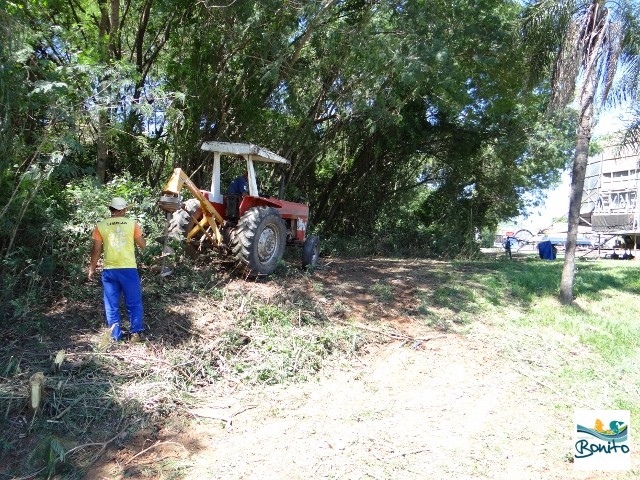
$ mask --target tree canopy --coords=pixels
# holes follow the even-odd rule
[[[0,184],[6,193],[0,207],[0,250],[6,263],[17,249],[54,250],[55,239],[30,235],[53,217],[70,222],[69,192],[85,185],[84,206],[90,205],[91,188],[134,181],[155,196],[173,167],[179,166],[204,184],[210,159],[198,149],[204,140],[246,141],[267,147],[292,160],[289,168],[264,177],[263,183],[273,194],[282,189],[287,198],[304,198],[310,203],[313,227],[324,236],[361,236],[415,244],[429,254],[458,252],[474,238],[474,233],[525,210],[524,192],[538,192],[555,182],[572,155],[571,134],[576,117],[564,111],[549,117],[549,78],[530,79],[524,74],[532,55],[521,44],[521,2],[496,0],[455,1],[347,0],[269,0],[261,2],[187,2],[180,0],[4,0],[0,17]]]

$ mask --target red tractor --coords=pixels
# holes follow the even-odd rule
[[[205,142],[200,149],[213,153],[214,162],[210,190],[200,190],[180,168],[176,168],[163,190],[158,206],[166,212],[163,258],[170,250],[166,243],[168,238],[184,239],[187,251],[194,255],[212,247],[230,256],[252,276],[267,275],[273,272],[282,256],[286,245],[302,246],[302,267],[317,265],[320,245],[318,236],[307,236],[306,231],[309,218],[309,209],[307,205],[259,195],[254,166],[255,161],[277,164],[289,164],[288,160],[272,152],[251,144],[219,142]],[[226,194],[221,190],[221,156],[246,161],[248,193],[244,194]],[[180,191],[187,186],[194,198],[183,202]],[[161,276],[171,274],[171,269],[163,266]]]

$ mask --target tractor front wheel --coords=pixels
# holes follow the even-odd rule
[[[314,235],[307,237],[303,245],[302,260],[302,265],[304,269],[309,265],[312,269],[317,265],[320,249],[320,242],[319,237]]]
[[[286,230],[283,220],[275,209],[263,206],[251,208],[241,217],[235,230],[231,236],[231,250],[237,262],[243,266],[252,275],[269,275],[276,269],[278,261],[283,257],[286,239]]]
[[[170,220],[167,235],[171,238],[178,240],[183,240],[187,235],[195,226],[197,221],[201,219],[203,215],[199,200],[194,197],[184,202],[183,208],[175,211]],[[185,245],[187,253],[193,258],[198,257],[198,251],[190,242]],[[198,239],[202,234],[201,230],[193,238]]]

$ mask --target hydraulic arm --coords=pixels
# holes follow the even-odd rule
[[[199,221],[195,219],[195,225],[192,231],[187,233],[187,241],[191,239],[199,229],[217,246],[222,245],[222,236],[220,232],[220,228],[224,222],[223,218],[216,210],[211,203],[201,192],[198,188],[184,172],[181,168],[175,168],[173,173],[164,188],[159,203],[160,208],[165,211],[168,219],[181,205],[180,192],[185,185],[197,200],[199,200],[203,214],[203,218]],[[167,235],[168,221],[166,222],[165,233],[165,238]],[[211,226],[212,234],[204,227]]]

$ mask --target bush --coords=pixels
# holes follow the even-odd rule
[[[96,223],[110,215],[107,205],[113,196],[123,196],[131,205],[128,215],[140,222],[146,238],[152,238],[160,233],[164,225],[161,211],[156,206],[156,196],[148,187],[127,177],[117,177],[104,186],[98,186],[91,176],[70,181],[64,189],[52,182],[48,192],[34,199],[31,209],[24,216],[11,251],[4,251],[0,265],[2,280],[0,284],[0,321],[36,313],[47,305],[68,287],[84,280],[87,270],[92,242],[91,233]],[[142,262],[151,262],[153,245],[143,257]]]

